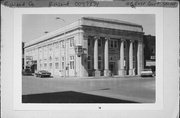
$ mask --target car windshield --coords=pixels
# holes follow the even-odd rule
[[[151,69],[145,69],[142,71],[151,71]]]
[[[42,70],[38,72],[48,73],[48,71],[44,70]]]

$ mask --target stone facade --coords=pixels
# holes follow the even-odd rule
[[[122,76],[127,75],[139,75],[144,66],[143,59],[143,30],[142,26],[137,24],[116,20],[88,17],[83,17],[75,22],[67,26],[53,32],[48,33],[44,36],[26,43],[25,46],[25,67],[28,62],[27,58],[31,58],[29,60],[33,62],[37,62],[37,70],[46,70],[51,71],[52,75],[65,76],[75,76],[79,77],[96,76],[109,76],[110,74]],[[77,52],[79,46],[83,47],[82,48],[82,53],[79,55]]]

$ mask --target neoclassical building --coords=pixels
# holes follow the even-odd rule
[[[61,76],[65,77],[70,76],[84,77],[91,76],[109,76],[110,74],[122,76],[129,75],[139,75],[144,66],[143,61],[143,34],[144,36],[143,27],[140,25],[136,24],[119,20],[89,17],[83,17],[75,22],[53,32],[48,33],[40,38],[32,40],[32,41],[25,43],[25,61],[24,63],[25,67],[35,65],[34,68],[36,70],[47,70],[51,72],[53,76]]]

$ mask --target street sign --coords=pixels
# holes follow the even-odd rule
[[[81,45],[79,45],[75,47],[75,51],[78,56],[79,56],[83,54],[83,49]]]

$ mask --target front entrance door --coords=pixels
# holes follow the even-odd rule
[[[110,62],[109,65],[109,69],[114,76],[115,74],[115,62]]]

